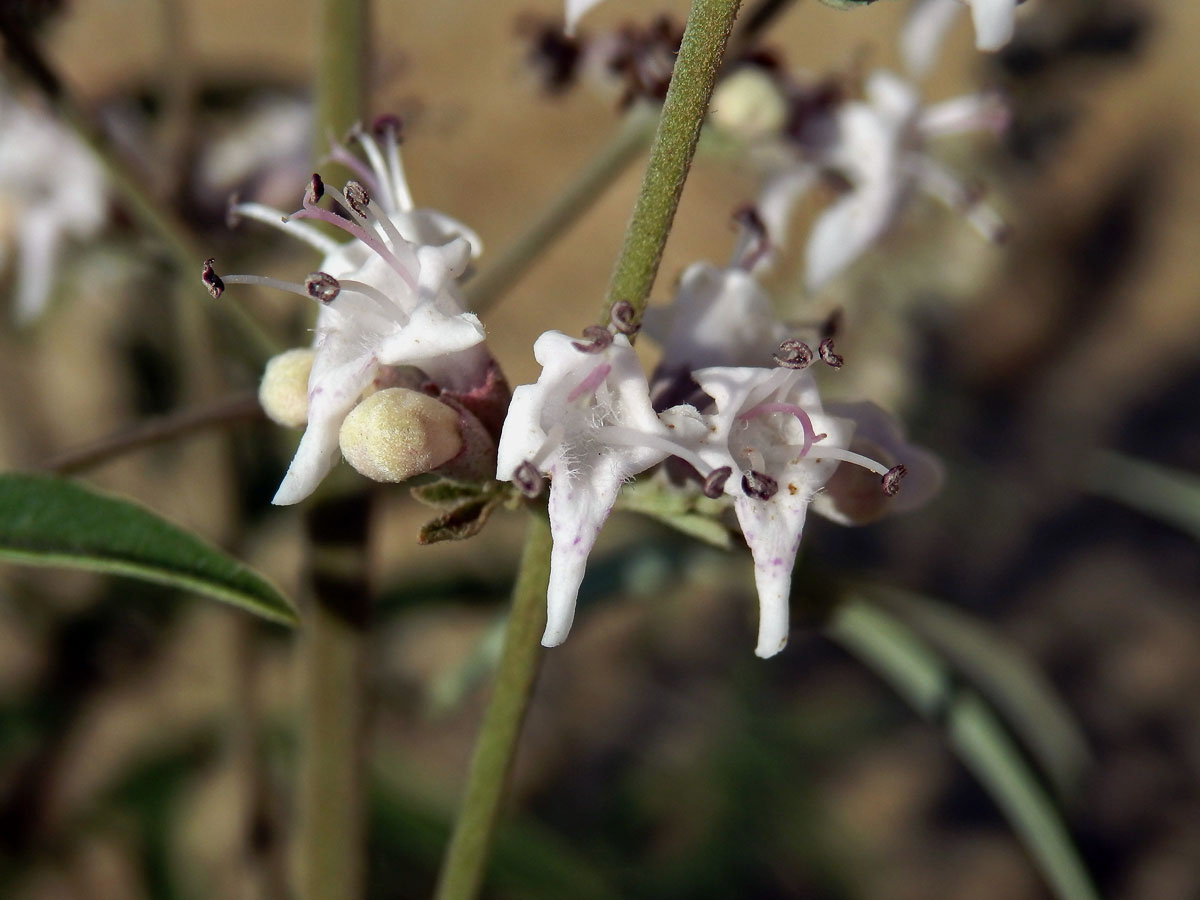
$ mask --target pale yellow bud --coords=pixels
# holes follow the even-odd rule
[[[741,140],[752,141],[778,134],[785,125],[788,114],[787,102],[778,86],[768,73],[756,66],[743,66],[719,83],[713,94],[710,111],[710,119],[717,128]]]
[[[277,424],[289,427],[300,427],[307,423],[307,404],[308,382],[313,363],[314,351],[310,348],[298,348],[286,351],[268,360],[259,389],[259,401],[266,415]]]
[[[458,412],[427,394],[403,388],[386,388],[365,398],[348,414],[340,429],[339,440],[343,456],[358,472],[376,481],[401,482],[439,467],[459,454],[463,446]]]

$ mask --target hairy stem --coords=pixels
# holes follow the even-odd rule
[[[692,5],[642,185],[610,285],[601,323],[609,323],[613,305],[624,300],[632,304],[639,321],[655,278],[701,130],[715,81],[722,65],[726,46],[741,0],[694,0]]]
[[[521,560],[494,690],[486,711],[470,766],[464,798],[444,860],[435,900],[473,900],[478,894],[489,858],[500,804],[542,655],[539,641],[545,626],[551,534],[543,512],[532,515]]]
[[[650,109],[643,104],[632,108],[619,130],[578,175],[525,229],[466,289],[468,308],[478,313],[493,306],[536,260],[582,216],[626,170],[648,144],[653,131],[654,120]]]

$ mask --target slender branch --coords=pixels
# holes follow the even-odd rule
[[[759,0],[740,21],[729,42],[727,58],[731,58],[749,49],[754,43],[775,21],[778,17],[785,13],[795,0]]]
[[[612,307],[619,301],[629,301],[640,319],[655,278],[692,159],[740,0],[694,0],[692,5],[642,185],[610,285],[601,321],[610,322]]]
[[[480,312],[493,306],[541,254],[568,230],[604,193],[645,149],[653,132],[654,119],[651,108],[643,103],[630,110],[620,128],[567,187],[527,225],[525,229],[466,289],[468,308]]]
[[[364,895],[366,860],[366,819],[365,790],[371,601],[369,578],[370,493],[360,485],[339,493],[334,478],[328,478],[307,505],[306,524],[311,547],[313,607],[306,622],[300,656],[304,677],[299,829],[293,845],[299,900],[358,900]],[[327,132],[342,132],[361,119],[366,105],[365,75],[368,61],[367,0],[318,0],[318,44],[314,87],[317,109],[314,156],[324,156]]]
[[[86,445],[63,452],[44,461],[34,467],[38,470],[62,474],[68,474],[91,468],[118,457],[147,447],[181,438],[206,429],[220,427],[236,422],[263,418],[256,394],[248,392],[136,423]]]
[[[295,847],[299,897],[303,900],[358,900],[363,894],[365,867],[365,808],[363,795],[366,747],[367,642],[370,616],[369,553],[370,495],[361,489],[338,494],[335,487],[323,485],[318,498],[309,502],[305,520],[311,551],[312,602],[302,637],[301,657],[304,706],[301,767],[299,835]]]
[[[9,16],[0,11],[0,35],[4,37],[6,65],[23,73],[43,94],[59,117],[93,153],[105,171],[110,184],[136,220],[145,228],[159,237],[179,271],[184,274],[197,273],[206,255],[187,226],[150,191],[145,179],[131,169],[108,137],[91,116],[80,106],[23,27]],[[226,323],[237,332],[253,356],[264,359],[278,352],[279,346],[242,307],[229,303],[208,303],[202,307]],[[200,288],[196,277],[195,288],[182,298],[181,315],[185,320],[199,315],[200,303],[195,299]]]
[[[551,534],[544,512],[531,516],[494,689],[486,711],[471,762],[463,803],[444,859],[435,900],[473,900],[479,892],[490,853],[501,800],[542,655],[539,639],[545,627]]]

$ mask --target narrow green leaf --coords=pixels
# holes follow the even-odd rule
[[[657,478],[650,478],[626,486],[619,496],[615,509],[647,515],[689,536],[724,550],[730,549],[732,544],[728,530],[719,520],[726,507],[724,500],[712,500],[693,490],[683,490],[668,484]]]
[[[494,510],[502,501],[500,494],[468,501],[422,526],[418,535],[418,543],[425,545],[450,540],[462,540],[478,535]]]
[[[497,493],[497,483],[462,482],[445,477],[431,483],[410,488],[413,497],[422,503],[435,508],[449,510],[461,506],[464,502],[476,500]]]
[[[1114,453],[1102,453],[1097,455],[1088,473],[1088,486],[1096,493],[1118,501],[1187,532],[1200,541],[1200,477]]]
[[[1041,672],[1000,634],[958,611],[924,597],[890,589],[869,591],[869,596],[897,615],[935,648],[946,656],[956,669],[997,706],[1013,729],[1019,734],[1061,798],[1070,798],[1078,791],[1083,774],[1091,761],[1085,738],[1073,717]]]
[[[948,665],[900,621],[860,597],[843,602],[835,612],[828,628],[829,635],[884,679],[926,719],[944,722],[945,733],[962,761],[989,792],[1020,837],[1060,900],[1100,900],[1055,804],[1029,768],[1008,732],[982,697],[972,688],[958,686]]]
[[[123,575],[189,590],[239,607],[267,619],[290,625],[298,622],[295,610],[276,588],[251,569],[205,541],[132,502],[100,493],[75,482],[49,476],[4,473],[0,475],[0,558],[25,564],[85,569]]]

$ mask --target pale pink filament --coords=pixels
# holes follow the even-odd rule
[[[825,438],[826,434],[816,434],[810,417],[804,409],[797,405],[775,402],[770,402],[761,404],[738,416],[738,420],[745,421],[763,415],[775,413],[783,413],[793,415],[800,422],[804,435],[804,439],[800,453],[801,457],[807,455],[813,444]]]
[[[602,363],[594,368],[570,393],[567,398],[568,403],[572,402],[584,395],[593,393],[606,379],[612,368],[610,363]]]
[[[326,222],[344,230],[361,241],[381,256],[401,277],[413,291],[417,291],[418,287],[416,280],[401,264],[392,252],[377,236],[373,235],[355,223],[311,203],[306,196],[302,210],[292,214],[289,218],[311,218]]]
[[[374,173],[370,168],[354,155],[342,144],[331,141],[331,150],[327,158],[345,166],[350,169],[358,176],[359,180],[366,184],[373,196],[380,193],[380,187],[379,182]]]

